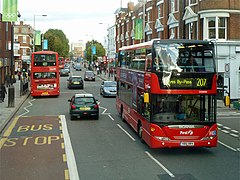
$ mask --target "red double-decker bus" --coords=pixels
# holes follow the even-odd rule
[[[59,57],[58,60],[59,65],[59,69],[63,69],[64,68],[65,60],[63,57]]]
[[[192,40],[156,40],[158,39],[147,42],[123,47],[119,49],[118,61],[116,78],[117,82],[117,90],[116,107],[122,119],[128,123],[138,134],[141,140],[145,142],[152,148],[190,147],[213,147],[217,146],[216,100],[216,95],[217,89],[216,85],[217,77],[214,55],[214,44],[208,41]]]
[[[39,52],[34,52],[32,53],[31,66],[31,96],[35,97],[36,96],[59,96],[60,94],[60,86],[59,71],[58,54],[57,52],[49,51],[37,51]]]

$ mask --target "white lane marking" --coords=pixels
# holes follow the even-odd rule
[[[232,128],[225,126],[224,125],[224,129],[230,130]]]
[[[115,120],[110,114],[108,115],[111,120],[114,121]]]
[[[117,124],[118,127],[126,134],[134,141],[136,141],[135,138],[132,137],[125,129],[120,126],[122,125]]]
[[[236,133],[240,133],[236,130],[231,130],[231,132]]]
[[[216,124],[221,127],[222,126],[224,126],[222,124],[218,123]]]
[[[229,131],[225,130],[220,130],[223,132],[227,134],[229,134]]]
[[[237,150],[230,146],[229,146],[218,140],[219,143],[224,146],[236,152]]]
[[[64,141],[66,154],[67,158],[67,163],[69,171],[70,177],[71,180],[79,180],[79,177],[76,163],[75,158],[72,147],[68,131],[67,126],[65,115],[61,115],[58,117],[60,117],[62,124],[62,128]]]
[[[21,117],[29,113],[30,112],[27,108],[31,107],[33,104],[31,102],[35,101],[35,99],[31,99],[33,100],[28,101],[29,105],[25,107],[24,106],[24,110],[27,111],[22,114],[18,116]]]
[[[240,136],[236,134],[232,134],[232,132],[230,135],[237,138]]]
[[[103,111],[101,114],[104,114],[107,115],[112,113],[105,113],[107,110],[108,109],[101,106],[98,107],[104,110]]]
[[[144,152],[156,163],[166,172],[170,175],[169,176],[173,177],[174,178],[175,177],[173,173],[172,173],[163,165],[156,159],[147,151]]]

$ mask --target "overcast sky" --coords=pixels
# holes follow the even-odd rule
[[[34,22],[34,14],[35,16],[35,29],[40,30],[44,32],[51,28],[52,29],[61,29],[65,34],[69,40],[70,43],[74,42],[78,42],[80,40],[84,40],[85,42],[92,39],[92,36],[96,40],[102,43],[104,42],[104,38],[107,34],[108,23],[111,27],[115,22],[115,17],[114,13],[120,6],[121,0],[18,0],[18,9],[21,15],[20,20],[24,21],[26,25],[27,23],[33,26]],[[122,7],[127,7],[127,4],[130,0],[122,0]],[[131,0],[135,5],[139,0]],[[45,13],[48,17],[42,17],[38,15],[44,15]]]

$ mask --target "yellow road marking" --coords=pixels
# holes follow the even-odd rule
[[[67,159],[66,154],[63,154],[63,162],[67,162]]]
[[[61,148],[64,149],[65,147],[64,143],[61,143]]]
[[[70,180],[69,173],[69,171],[68,170],[64,170],[65,178],[65,180]]]
[[[7,140],[9,138],[3,138],[1,139],[0,140],[0,150],[4,144]]]
[[[19,118],[20,117],[15,117],[17,118],[14,118],[13,122],[11,124],[5,132],[4,135],[4,137],[8,137],[11,133],[17,122]]]

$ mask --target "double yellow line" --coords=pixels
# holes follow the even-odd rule
[[[12,132],[13,129],[17,123],[17,122],[19,118],[20,117],[15,117],[13,121],[4,133],[2,138],[0,140],[0,149],[3,147],[8,138]]]

